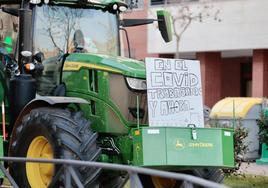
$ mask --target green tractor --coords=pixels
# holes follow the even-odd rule
[[[0,0],[2,11],[0,15],[1,22],[0,37],[1,72],[0,100],[5,102],[6,115],[1,117],[7,119],[7,125],[3,132],[4,143],[3,148],[4,156],[51,159],[55,158],[123,164],[191,174],[213,181],[221,182],[223,178],[220,168],[234,167],[233,148],[233,131],[226,129],[211,128],[175,127],[150,127],[148,121],[148,114],[146,84],[146,72],[144,62],[128,58],[120,57],[120,28],[151,23],[157,20],[149,19],[138,19],[120,20],[120,13],[127,9],[127,4],[118,0]],[[31,163],[8,163],[8,167],[11,174],[20,187],[59,187],[64,186],[64,177],[54,180],[56,176],[62,176],[58,165]],[[106,171],[98,168],[80,167],[74,167],[75,171],[85,187],[122,187],[127,179],[126,173]],[[140,175],[144,187],[178,187],[180,182],[173,180]],[[170,23],[168,19],[168,13],[164,11],[158,11],[159,28],[165,41],[170,41]],[[193,140],[193,134],[199,135]]]

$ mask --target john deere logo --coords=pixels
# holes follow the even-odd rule
[[[178,149],[184,149],[185,148],[185,144],[184,140],[180,139],[176,139],[175,144],[175,148]]]

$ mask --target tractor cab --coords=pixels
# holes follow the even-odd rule
[[[104,11],[101,9],[95,9],[91,7],[86,8],[70,6],[46,5],[42,6],[37,6],[33,8],[34,19],[33,30],[33,48],[34,52],[42,52],[44,55],[44,59],[42,63],[44,65],[44,69],[42,77],[38,78],[38,93],[42,95],[54,95],[53,91],[60,81],[60,74],[62,70],[62,66],[64,59],[63,57],[76,53],[103,54],[114,56],[119,56],[119,50],[118,15],[114,12],[108,11]]]

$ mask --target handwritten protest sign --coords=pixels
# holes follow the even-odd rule
[[[174,59],[150,58],[146,58],[147,93],[148,97],[149,121],[149,126],[175,126],[186,127],[193,123],[197,127],[204,127],[202,94],[200,70],[200,65],[199,61],[190,60]]]

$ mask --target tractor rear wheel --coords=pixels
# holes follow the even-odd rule
[[[89,121],[83,118],[80,112],[71,112],[67,110],[51,108],[38,108],[33,110],[23,118],[22,123],[12,132],[12,140],[10,144],[10,155],[16,157],[42,158],[51,159],[55,158],[80,160],[89,161],[94,161],[98,159],[101,151],[96,144],[97,134],[91,131]],[[55,182],[54,187],[64,187],[64,173],[58,175],[59,178],[54,180],[55,176],[59,172],[62,165],[58,165],[39,163],[13,163],[9,165],[11,174],[19,186],[19,187],[30,188],[44,188],[50,186],[51,182]],[[85,187],[93,187],[98,186],[98,179],[101,169],[90,167],[73,167],[80,180]]]
[[[202,168],[200,169],[194,169],[193,171],[193,175],[199,177],[203,178],[204,179],[218,183],[223,183],[224,179],[224,174],[222,170],[217,168]]]
[[[171,179],[145,175],[140,175],[140,179],[142,183],[143,186],[147,188],[184,188],[183,181]],[[204,179],[218,183],[223,183],[224,178],[224,174],[223,173],[220,169],[214,168],[211,168],[207,169],[195,169],[192,171],[187,172],[187,174],[190,174]],[[203,186],[193,185],[193,187],[198,188]]]

